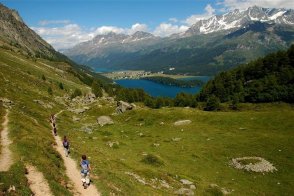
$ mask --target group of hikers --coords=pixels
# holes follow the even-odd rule
[[[80,164],[81,168],[81,174],[83,186],[86,189],[90,184],[90,171],[91,169],[89,161],[87,159],[86,155],[82,155]],[[62,142],[66,156],[67,158],[70,152],[69,146],[70,147],[69,141],[65,135]],[[53,114],[52,113],[49,120],[52,126],[53,130],[54,137],[55,136],[57,136],[56,120],[56,116]]]

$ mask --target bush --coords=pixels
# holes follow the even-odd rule
[[[214,111],[219,109],[220,107],[220,99],[214,95],[213,95],[207,99],[206,106],[204,109],[204,110],[209,111]]]
[[[60,82],[59,85],[59,87],[62,91],[64,88],[63,83]]]
[[[71,95],[71,99],[76,98],[74,97],[81,96],[82,95],[82,91],[79,89],[75,89],[74,93]]]
[[[45,75],[42,75],[42,80],[46,81],[46,79]]]
[[[149,164],[155,166],[160,166],[164,164],[164,162],[158,157],[154,155],[150,154],[149,154],[143,158],[142,161],[143,162],[147,164]]]
[[[53,92],[51,87],[49,87],[47,91],[49,95],[53,95]]]
[[[94,80],[92,84],[92,91],[95,95],[97,97],[102,97],[103,95],[102,89],[100,84],[95,80]]]

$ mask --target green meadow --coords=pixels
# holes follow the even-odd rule
[[[97,103],[92,105],[91,109],[81,115],[74,115],[81,118],[80,122],[72,122],[73,113],[63,112],[58,118],[59,134],[66,135],[70,138],[73,157],[78,161],[81,154],[87,154],[93,167],[93,180],[96,186],[107,195],[114,193],[120,195],[165,195],[174,193],[178,189],[186,186],[181,184],[180,179],[186,179],[194,183],[196,195],[223,195],[221,188],[235,195],[291,195],[293,191],[294,180],[293,169],[293,152],[294,148],[293,141],[293,121],[294,113],[291,105],[281,104],[243,105],[246,111],[206,112],[201,110],[188,108],[164,108],[156,110],[143,107],[139,107],[135,110],[116,116],[111,116],[115,108],[102,100],[98,105],[103,105],[97,108]],[[231,158],[257,156],[262,157],[271,162],[279,171],[272,173],[253,173],[235,169],[230,166]],[[115,124],[101,127],[96,123],[96,118],[101,115],[110,115]],[[188,119],[192,121],[190,125],[175,126],[174,121]],[[147,183],[142,183],[129,173],[135,174]],[[162,187],[162,180],[169,184],[169,188]],[[212,185],[217,183],[218,187]],[[113,143],[111,148],[109,143]]]

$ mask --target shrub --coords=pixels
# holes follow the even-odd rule
[[[164,162],[158,157],[154,155],[150,154],[149,154],[143,158],[142,161],[143,162],[150,165],[156,166],[160,166],[164,164]]]
[[[103,95],[102,89],[100,84],[95,80],[94,80],[92,84],[92,91],[95,95],[97,97],[102,97]]]
[[[77,88],[77,90],[76,88],[74,92],[71,96],[71,100],[72,99],[78,96],[81,96],[82,94],[81,90]]]
[[[59,85],[59,87],[62,91],[64,88],[63,83],[60,82]]]
[[[214,111],[219,109],[220,107],[220,99],[214,95],[213,95],[207,99],[206,106],[204,109],[207,111]]]
[[[46,81],[46,78],[44,74],[42,76],[42,80]]]
[[[52,88],[50,86],[47,91],[49,95],[52,95],[53,93]]]

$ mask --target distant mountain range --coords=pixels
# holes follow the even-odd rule
[[[98,35],[92,40],[77,45],[63,52],[74,61],[85,64],[97,69],[101,68],[113,70],[118,69],[142,70],[151,71],[162,71],[170,73],[181,73],[203,75],[212,75],[218,72],[222,71],[264,55],[268,53],[287,48],[294,43],[294,11],[285,9],[267,9],[254,6],[242,11],[236,10],[222,15],[214,16],[206,20],[201,20],[194,24],[185,32],[179,34],[175,34],[165,38],[161,38],[145,32],[137,32],[132,35],[110,33],[105,35]]]

